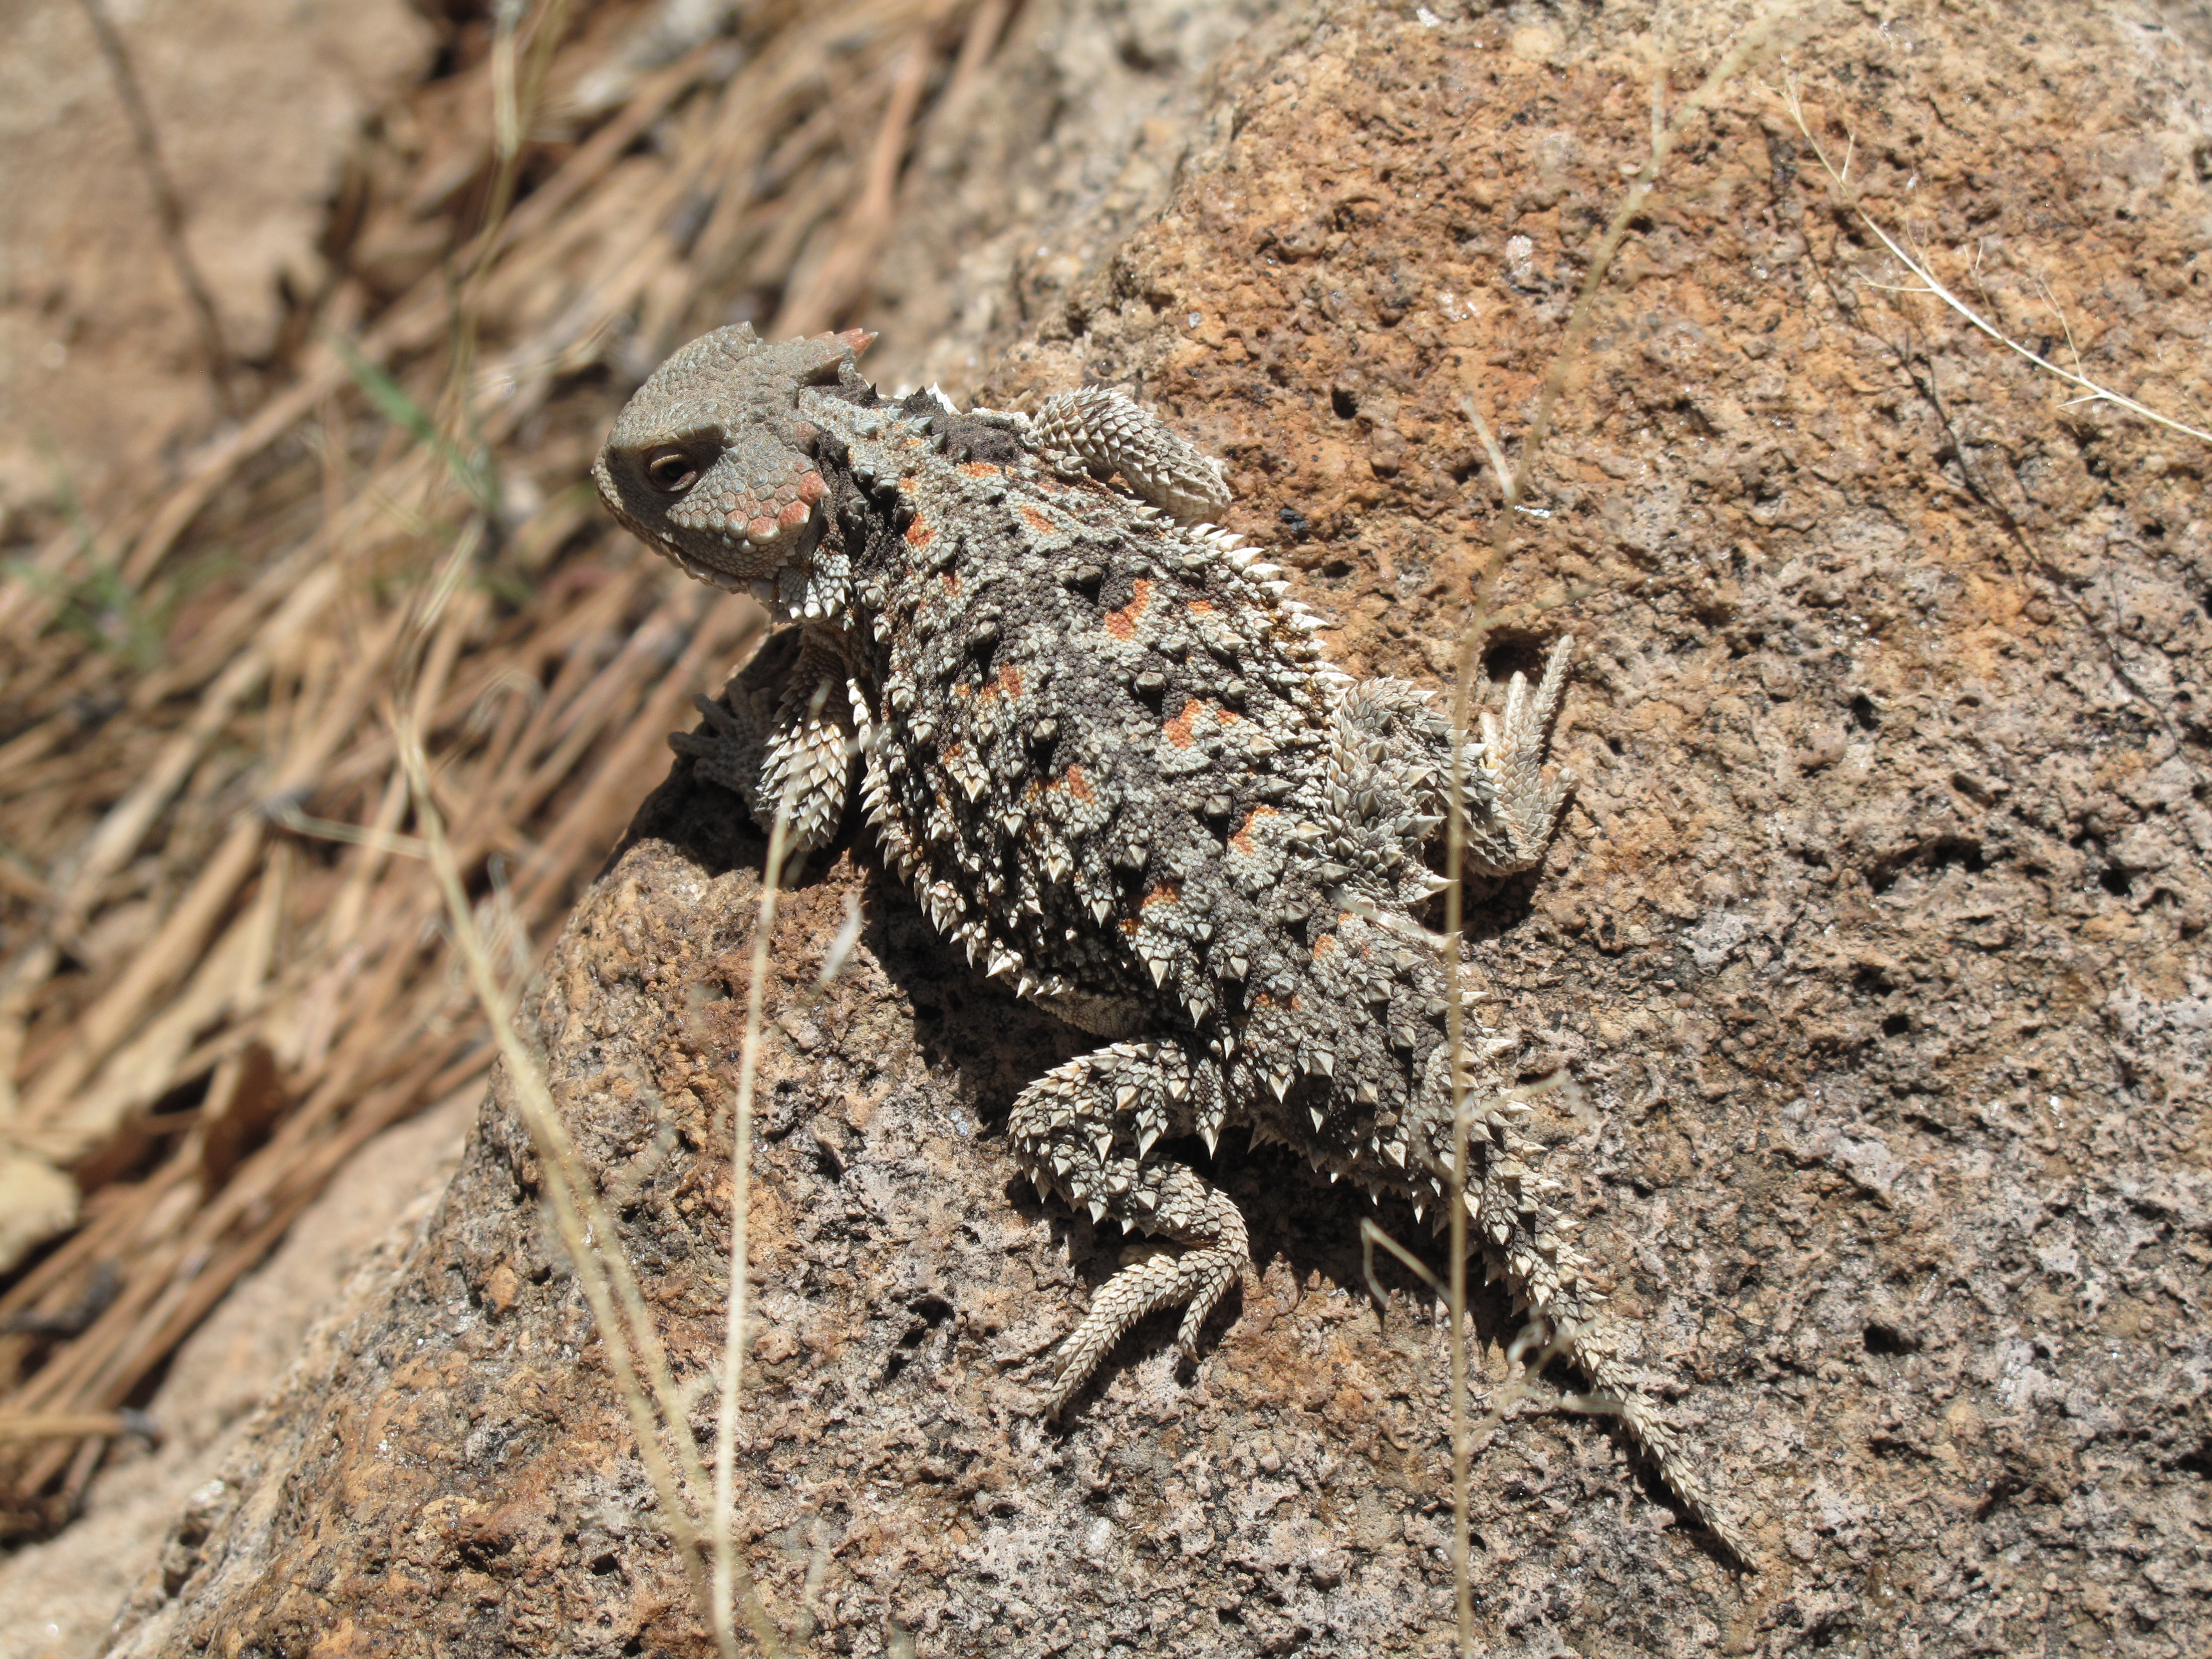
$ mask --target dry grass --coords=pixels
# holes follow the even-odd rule
[[[58,523],[0,585],[0,1146],[70,1176],[82,1197],[75,1226],[35,1247],[0,1294],[0,1536],[46,1531],[68,1518],[106,1449],[179,1342],[371,1135],[428,1105],[480,1086],[534,955],[667,763],[662,736],[749,648],[759,613],[696,586],[611,531],[580,479],[624,376],[744,301],[782,330],[848,320],[861,307],[916,138],[988,76],[1004,0],[862,0],[749,8],[738,40],[711,39],[664,67],[615,74],[614,51],[640,9],[539,0],[476,40],[458,73],[420,89],[385,125],[424,139],[370,148],[342,276],[310,319],[290,373],[159,491]],[[647,1381],[640,1443],[669,1408],[615,1263],[595,1308],[611,1346],[628,1342]],[[436,256],[396,289],[390,274],[427,242]],[[670,1467],[671,1478],[705,1494],[707,1470]]]
[[[2187,423],[2098,382],[2076,370],[2069,370],[2033,349],[1978,313],[1935,274],[1932,259],[1918,249],[1910,249],[1867,210],[1850,176],[1855,145],[1848,139],[1841,164],[1832,160],[1809,124],[1798,82],[1792,76],[1774,99],[1807,144],[1827,180],[1832,200],[1857,220],[1912,280],[1909,283],[1866,285],[1897,294],[1925,295],[1940,302],[1983,336],[2080,393],[2068,404],[2106,404],[2152,424],[2210,445],[2212,432]],[[2041,298],[2050,308],[2071,346],[2073,331],[2045,285],[2039,284]]]
[[[444,901],[453,940],[503,1060],[517,1106],[540,1160],[548,1206],[590,1307],[672,1542],[720,1653],[732,1659],[737,1652],[734,1613],[738,1599],[763,1653],[781,1654],[781,1637],[736,1557],[736,1518],[731,1477],[743,1347],[746,1194],[749,1184],[750,1100],[739,1103],[731,1276],[732,1285],[723,1408],[718,1430],[713,1508],[704,1506],[708,1484],[680,1389],[612,1218],[600,1200],[598,1182],[577,1154],[536,1054],[516,1029],[516,1008],[489,940],[480,927],[434,799],[429,765],[411,721],[403,715],[398,730],[402,761],[423,835],[424,854]],[[765,939],[773,919],[775,886],[765,882],[755,986],[765,976]],[[770,841],[771,858],[781,852],[786,815],[780,811]],[[748,1034],[747,1068],[758,1035],[757,1017]]]

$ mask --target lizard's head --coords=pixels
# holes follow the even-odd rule
[[[592,470],[607,508],[629,528],[700,579],[738,590],[769,577],[813,544],[810,529],[827,486],[812,458],[815,431],[796,411],[802,386],[836,382],[875,337],[859,329],[769,345],[742,324],[712,332],[682,348],[660,366],[622,410]]]

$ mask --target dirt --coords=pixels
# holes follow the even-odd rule
[[[80,0],[27,0],[9,9],[9,49],[0,61],[0,543],[15,539],[16,520],[78,510],[101,522],[116,501],[148,488],[179,456],[232,413],[209,363],[186,288],[165,246],[157,206],[117,83]],[[149,118],[161,164],[180,214],[186,252],[216,309],[234,400],[250,397],[259,371],[286,349],[285,324],[317,298],[329,273],[317,246],[345,161],[368,112],[428,65],[433,32],[404,0],[304,8],[279,0],[112,0],[106,5]]]
[[[1881,222],[2024,345],[2183,416],[2203,404],[2208,69],[2154,9],[1831,9],[1695,118],[1615,266],[1518,524],[1492,659],[1512,666],[1562,632],[1579,645],[1564,755],[1581,782],[1547,866],[1480,908],[1474,957],[1530,1075],[1567,1067],[1540,1118],[1598,1273],[1757,1547],[1758,1573],[1733,1575],[1592,1418],[1520,1408],[1480,1444],[1474,1474],[1475,1622],[1484,1651],[2196,1654],[2209,1647],[2207,1078],[2212,1058],[2206,696],[2212,581],[2203,445],[2063,386],[1923,295],[1833,193],[1773,91],[1796,75],[1812,126]],[[1254,1273],[1186,1368],[1164,1321],[1142,1328],[1060,1429],[1032,1413],[1042,1359],[1125,1243],[1035,1200],[992,1132],[1020,1086],[1084,1042],[971,974],[853,837],[787,902],[775,937],[751,1262],[759,1316],[740,1468],[748,1558],[799,1650],[837,1653],[1442,1653],[1451,1646],[1443,1328],[1401,1271],[1366,1296],[1353,1199],[1232,1138],[1209,1168],[1251,1220]],[[1024,337],[984,390],[1015,400],[1089,376],[1132,381],[1232,465],[1233,526],[1281,549],[1347,666],[1434,678],[1444,672],[1498,496],[1468,407],[1517,447],[1595,240],[1648,148],[1655,63],[1679,109],[1747,9],[1683,4],[1659,42],[1633,17],[1574,8],[1406,13],[1345,4],[1234,53],[1175,167],[1169,203],[1088,273],[1012,271]],[[118,1652],[705,1652],[576,1287],[538,1217],[534,1160],[497,1090],[441,1210],[384,1301],[323,1334],[135,1595]],[[687,1377],[718,1352],[730,1172],[721,1152],[762,856],[731,799],[678,766],[557,946],[527,1020]],[[1513,1322],[1491,1297],[1474,1310],[1483,1388],[1498,1388]],[[825,993],[813,983],[852,903],[861,941]]]

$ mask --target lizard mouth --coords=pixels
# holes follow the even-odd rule
[[[675,558],[688,575],[697,580],[717,587],[726,592],[736,592],[746,591],[750,585],[744,579],[730,572],[718,569],[687,554],[671,550]]]

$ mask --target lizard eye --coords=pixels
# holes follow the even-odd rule
[[[690,454],[683,449],[668,449],[655,453],[646,461],[644,471],[647,479],[659,491],[673,495],[689,488],[700,477],[700,471]]]

